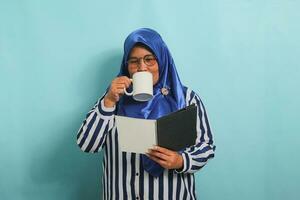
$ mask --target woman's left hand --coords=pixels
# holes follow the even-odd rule
[[[168,169],[179,169],[183,167],[183,160],[182,156],[178,153],[174,151],[162,147],[156,146],[155,146],[151,149],[149,149],[148,153],[146,153],[147,156],[162,166],[163,168]]]

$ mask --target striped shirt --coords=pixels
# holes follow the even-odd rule
[[[103,176],[102,180],[103,190],[103,200],[112,199],[165,199],[163,200],[172,199],[176,200],[189,199],[196,199],[195,188],[195,180],[194,173],[203,167],[214,155],[215,146],[213,144],[213,139],[204,105],[198,95],[192,90],[185,87],[186,105],[197,104],[197,137],[195,145],[185,149],[182,153],[183,161],[183,168],[180,170],[164,170],[163,174],[158,177],[154,177],[144,170],[141,161],[141,154],[124,152],[120,152],[118,144],[118,133],[115,126],[114,115],[116,111],[116,107],[108,108],[104,106],[103,98],[100,98],[93,108],[87,115],[80,128],[77,135],[77,143],[83,151],[93,153],[98,152],[102,149],[104,150],[103,165]]]

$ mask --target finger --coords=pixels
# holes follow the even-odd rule
[[[116,81],[111,85],[114,87],[121,85],[122,85],[126,86],[126,82],[122,81]]]
[[[121,82],[116,82],[113,84],[115,88],[116,87],[128,88],[131,84],[130,82],[120,81]]]
[[[131,81],[129,77],[125,76],[121,76],[116,79],[124,82],[129,82],[130,84]]]
[[[131,85],[132,80],[126,76],[122,76],[121,78],[120,76],[120,81],[126,85],[126,89],[127,88]]]
[[[116,88],[115,91],[115,93],[119,95],[124,94],[124,88]]]
[[[132,81],[126,76],[120,76],[122,77],[118,77],[113,80],[111,84],[112,86],[113,87],[114,87],[119,84],[124,84],[124,87],[127,88],[130,86]]]
[[[120,98],[120,96],[119,95],[115,95],[114,97],[116,102],[118,102]]]
[[[169,160],[169,156],[157,151],[151,150],[151,148],[148,152],[148,154],[159,159],[164,160]]]
[[[127,77],[127,79],[124,77],[118,77],[112,81],[113,84],[124,83],[122,84],[127,84],[128,80],[126,80],[130,78]]]
[[[174,154],[174,151],[168,149],[158,146],[154,146],[151,150],[159,152],[164,154],[170,156]]]
[[[114,89],[113,88],[111,92],[111,96],[113,96],[116,101],[119,97],[119,96],[123,95],[124,91],[124,89],[119,89],[115,88]]]
[[[116,88],[121,89],[127,88],[126,84],[124,83],[119,83],[115,85]]]
[[[154,156],[149,155],[151,154],[146,153],[147,156],[152,160],[156,162],[162,166],[162,167],[170,169],[169,168],[169,166],[167,162],[168,161],[162,160]]]

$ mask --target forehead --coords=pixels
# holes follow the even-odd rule
[[[152,55],[152,52],[143,47],[135,46],[137,47],[133,47],[129,55],[131,57],[138,57],[148,55]]]

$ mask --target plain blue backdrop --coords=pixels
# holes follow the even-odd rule
[[[157,30],[162,36],[169,47],[173,56],[183,83],[196,91],[202,98],[208,112],[217,147],[216,156],[208,165],[196,174],[196,188],[199,199],[214,200],[284,200],[299,200],[300,162],[300,130],[299,126],[300,112],[300,64],[299,60],[300,50],[300,0],[211,0],[171,1],[147,0],[108,1],[92,0],[54,0],[50,1],[28,0],[0,0],[0,200],[54,200],[63,200],[100,199],[101,192],[101,154],[86,154],[80,151],[75,142],[77,131],[86,114],[103,92],[118,71],[123,51],[123,42],[126,36],[136,28],[149,27]]]

